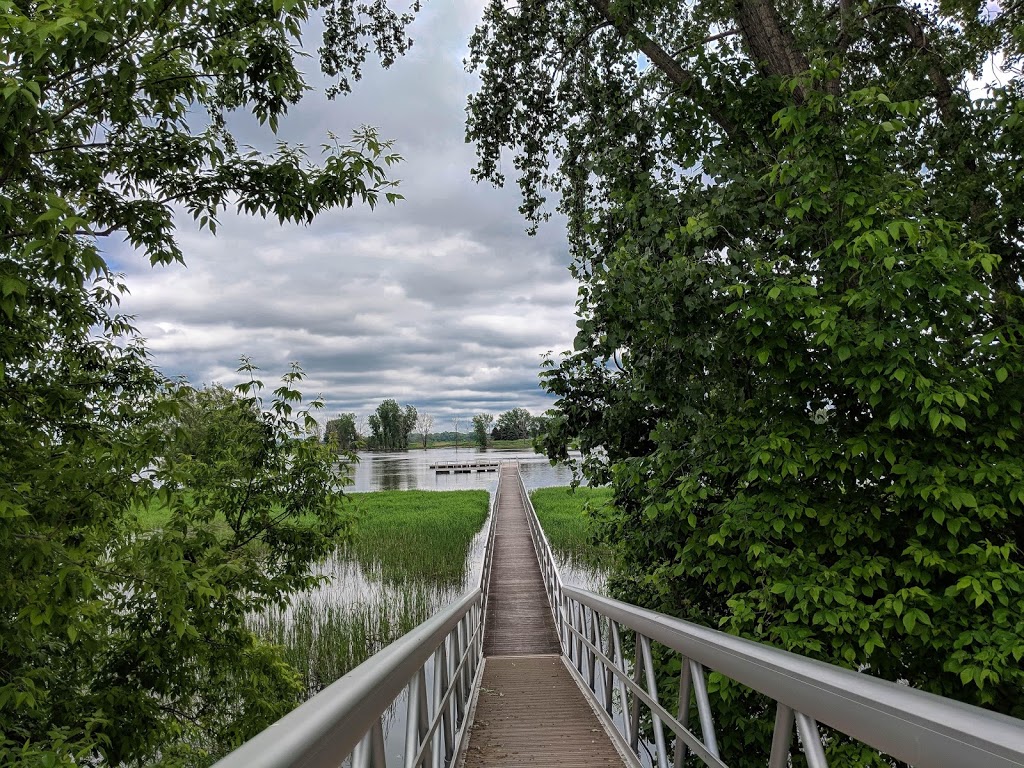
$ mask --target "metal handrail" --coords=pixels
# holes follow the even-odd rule
[[[384,718],[401,693],[408,692],[404,768],[443,768],[453,762],[468,728],[468,708],[482,676],[487,587],[491,576],[498,492],[493,495],[488,521],[489,529],[479,584],[459,600],[395,641],[215,764],[215,768],[337,768],[348,758],[352,768],[386,768],[388,763],[384,740]]]
[[[809,767],[828,768],[819,722],[899,760],[923,768],[1006,768],[1024,766],[1024,721],[744,639],[563,584],[554,557],[520,477],[520,484],[548,597],[565,654],[590,696],[611,718],[615,691],[623,710],[619,731],[636,754],[640,739],[640,709],[643,704],[651,715],[654,760],[659,768],[681,768],[690,752],[706,765],[727,768],[719,753],[704,670],[708,668],[763,694],[777,702],[775,724],[768,768],[784,768],[788,765],[794,723]],[[653,641],[681,655],[678,699],[672,713],[660,702],[651,648]],[[622,636],[624,628],[633,633],[634,653],[627,659]],[[697,707],[700,737],[688,725],[692,701]]]

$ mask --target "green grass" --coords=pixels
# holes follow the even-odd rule
[[[143,530],[153,530],[165,527],[172,518],[172,511],[158,493],[154,494],[145,505],[136,507],[134,511]],[[231,536],[231,530],[222,512],[217,512],[212,519],[212,526],[215,531],[225,536]],[[314,519],[311,514],[294,519],[300,524],[304,522],[310,522]],[[191,497],[186,490],[182,494],[183,503],[191,502]],[[349,516],[352,510],[344,506],[352,502],[343,502],[343,509]],[[274,505],[273,510],[280,510],[281,507]]]
[[[611,490],[606,488],[578,488],[556,487],[533,490],[531,500],[554,553],[574,566],[589,570],[609,571],[613,560],[612,550],[606,545],[595,543],[596,522],[587,509],[597,509],[611,500]]]
[[[143,528],[148,530],[162,528],[171,520],[171,510],[162,502],[158,496],[154,496],[147,505],[137,508],[137,513],[140,524]]]
[[[490,443],[490,448],[503,449],[514,449],[533,450],[533,438],[521,438],[523,439],[501,440],[495,440]]]

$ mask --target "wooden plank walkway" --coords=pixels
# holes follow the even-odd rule
[[[466,768],[518,766],[562,766],[569,768],[626,765],[595,713],[563,662],[535,551],[529,531],[525,507],[520,493],[517,466],[509,464],[501,466],[495,536],[484,645],[485,661],[483,676],[462,765]]]
[[[502,467],[499,477],[499,497],[495,523],[495,537],[485,634],[484,656],[500,656],[542,654],[560,654],[561,650],[549,605],[546,598],[541,574],[526,515],[526,510],[518,488],[518,468],[509,462]]]

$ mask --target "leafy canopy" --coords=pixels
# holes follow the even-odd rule
[[[403,409],[394,399],[386,399],[379,405],[374,413],[369,416],[369,424],[371,431],[370,446],[376,450],[391,451],[403,451],[409,448],[409,436],[416,427],[417,419],[417,410],[414,406],[408,405]]]
[[[269,155],[240,148],[228,128],[228,113],[244,109],[271,130],[308,89],[297,66],[300,30],[321,7],[328,27],[321,53],[325,68],[344,92],[372,49],[388,61],[408,48],[403,19],[381,3],[359,10],[349,4],[308,0],[45,0],[31,3],[8,0],[0,6],[0,316],[0,644],[0,764],[205,763],[278,717],[295,702],[297,680],[277,654],[245,629],[245,612],[285,598],[308,582],[308,567],[346,526],[330,455],[309,436],[294,369],[266,403],[254,379],[238,393],[194,392],[168,383],[150,366],[143,344],[116,306],[125,287],[104,261],[101,239],[116,234],[156,265],[184,259],[175,237],[175,216],[183,212],[212,233],[226,208],[301,224],[330,208],[398,200],[386,169],[399,159],[371,129],[360,129],[347,144],[330,137],[315,160],[301,147],[282,144]],[[152,503],[156,478],[167,523],[141,533],[137,511]],[[209,419],[225,430],[202,432],[196,419]]]
[[[491,427],[494,422],[494,418],[491,414],[481,413],[473,416],[472,419],[474,439],[480,448],[484,449],[488,448],[491,442]]]
[[[1022,238],[1021,133],[1024,87],[1019,71],[1024,35],[1016,7],[1000,11],[979,4],[744,0],[735,3],[565,0],[549,3],[489,3],[471,42],[470,63],[482,80],[469,105],[469,135],[479,150],[478,177],[502,183],[503,152],[512,150],[527,218],[540,221],[550,192],[568,221],[574,273],[580,282],[575,349],[546,363],[542,381],[559,403],[544,440],[549,456],[562,459],[577,442],[590,483],[613,483],[616,511],[605,533],[622,551],[619,595],[688,619],[1018,716],[1024,715],[1024,507]],[[752,765],[766,754],[772,714],[764,702],[713,676],[724,757],[729,764]],[[870,764],[879,758],[834,738],[827,747],[839,764]],[[1002,69],[989,87],[977,87],[987,65]]]
[[[324,442],[331,444],[339,451],[346,452],[355,449],[360,439],[356,422],[356,417],[354,413],[342,413],[337,417],[326,422],[324,429]]]
[[[508,440],[524,439],[530,437],[534,426],[534,418],[527,409],[518,407],[502,413],[498,416],[493,429],[493,435],[495,439]]]

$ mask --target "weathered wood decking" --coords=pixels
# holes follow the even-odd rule
[[[563,662],[552,616],[547,603],[514,464],[506,464],[501,467],[499,500],[495,522],[495,538],[484,642],[485,666],[463,763],[464,768],[518,766],[624,766],[624,761]]]

